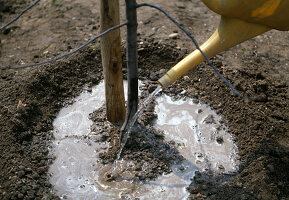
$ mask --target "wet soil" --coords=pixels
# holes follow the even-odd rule
[[[131,166],[124,171],[134,175],[133,179],[140,181],[148,181],[154,179],[163,174],[167,174],[172,172],[171,168],[173,164],[180,163],[184,158],[178,153],[177,144],[173,141],[164,142],[164,134],[162,131],[158,130],[152,126],[153,122],[156,118],[156,114],[154,112],[154,108],[155,104],[152,102],[148,107],[144,109],[143,113],[139,118],[128,139],[121,154],[120,159],[128,162]],[[92,130],[93,132],[97,132],[99,136],[97,142],[109,142],[109,146],[108,151],[100,154],[100,159],[103,164],[113,164],[119,152],[120,136],[120,127],[113,125],[106,120],[105,109],[103,106],[101,109],[97,110],[90,115],[91,120],[94,122]],[[121,178],[119,174],[111,174],[109,171],[106,175],[107,181],[113,181]],[[148,93],[147,91],[142,93],[141,100],[147,96],[143,94]],[[103,127],[103,130],[99,131],[99,127]],[[156,84],[151,81],[147,83]]]
[[[289,76],[288,32],[270,31],[211,59],[223,75],[243,94],[254,97],[254,100],[244,99],[235,96],[205,63],[199,66],[168,88],[164,92],[177,98],[191,97],[208,104],[218,112],[234,137],[239,149],[241,163],[239,173],[229,178],[224,175],[220,177],[199,172],[188,189],[191,193],[190,199],[289,199],[289,114],[288,110],[289,98],[288,92]],[[84,86],[90,87],[98,83],[102,78],[99,44],[95,43],[84,50],[66,59],[53,64],[17,71],[10,70],[0,71],[0,183],[0,199],[57,199],[48,181],[47,170],[53,159],[48,153],[51,139],[52,122],[60,108],[80,92]],[[44,60],[72,49],[87,41],[91,36],[97,34],[99,28],[98,1],[64,1],[57,0],[54,4],[50,1],[41,1],[37,8],[33,9],[0,35],[1,44],[0,49],[0,65],[16,65]],[[160,14],[147,8],[139,10],[139,77],[147,82],[146,91],[151,93],[156,86],[152,84],[168,69],[193,49],[193,44]],[[194,35],[198,41],[203,42],[213,32],[219,19],[200,2],[186,0],[170,1],[160,0],[155,3],[166,9]],[[143,148],[145,140],[134,135],[139,143],[128,143],[123,154],[138,162],[143,158],[154,162],[160,162],[163,167],[159,170],[148,170],[148,173],[140,172],[141,179],[153,178],[163,172],[169,172],[169,163],[170,155],[156,156]],[[32,1],[1,1],[0,2],[0,23],[4,24]],[[140,120],[141,126],[150,128],[151,122],[154,118],[150,108],[144,118]],[[117,132],[104,126],[105,140],[113,139]],[[99,116],[91,115],[92,119],[99,123],[104,120],[104,115]],[[111,158],[116,154],[113,149],[110,153],[102,158]],[[176,39],[169,38],[170,33],[179,33]],[[159,137],[161,142],[162,136],[151,134],[151,137]],[[163,148],[173,148],[164,143]],[[122,38],[126,38],[122,29]]]
[[[158,177],[158,176],[172,172],[171,166],[183,160],[182,156],[178,154],[177,147],[173,141],[165,142],[163,133],[155,129],[150,125],[145,126],[140,122],[137,128],[131,132],[130,136],[122,152],[120,159],[124,160],[130,163],[129,167],[124,171],[134,175],[133,179],[140,181],[148,181]],[[101,162],[105,164],[111,163],[112,164],[115,160],[119,151],[119,143],[120,129],[115,127],[108,127],[108,129],[100,132],[100,136],[99,141],[103,142],[107,141],[110,142],[110,146],[107,152],[101,153],[100,156]],[[97,122],[97,126],[104,127],[108,126],[105,117],[101,118],[92,116],[92,120]],[[116,181],[121,178],[120,174],[115,174],[108,171],[105,178],[108,181]],[[143,117],[146,120],[154,118],[151,114],[145,113]],[[94,114],[99,113],[98,109]]]

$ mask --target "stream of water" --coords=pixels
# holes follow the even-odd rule
[[[136,121],[145,107],[153,100],[156,95],[162,91],[162,87],[160,86],[158,86],[146,99],[142,104],[140,104],[138,109],[134,115],[129,121],[126,128],[125,127],[123,138],[120,143],[120,148],[119,152],[117,156],[117,160],[119,160],[123,149],[128,139],[134,125]]]

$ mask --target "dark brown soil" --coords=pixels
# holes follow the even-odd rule
[[[237,142],[241,161],[239,173],[232,177],[217,177],[210,174],[198,173],[188,190],[192,193],[190,198],[207,199],[289,199],[289,112],[288,108],[289,100],[288,90],[289,74],[288,33],[284,32],[271,31],[263,35],[242,44],[212,59],[221,72],[240,92],[249,96],[254,96],[255,100],[242,99],[233,95],[227,87],[208,66],[202,64],[163,92],[178,97],[191,97],[208,104],[220,114]],[[10,70],[0,71],[0,185],[0,199],[56,199],[48,182],[47,170],[53,159],[48,153],[51,138],[52,122],[61,107],[80,92],[85,85],[91,86],[97,84],[102,78],[99,44],[97,43],[66,59],[53,64],[17,71]],[[50,1],[41,1],[39,5],[21,18],[7,30],[0,34],[0,65],[16,65],[41,61],[67,51],[80,45],[99,32],[98,1],[67,1],[57,0],[55,5]],[[139,76],[147,83],[146,90],[151,93],[155,86],[152,82],[194,48],[189,40],[161,15],[147,8],[139,10]],[[161,0],[156,3],[166,9],[192,33],[200,41],[204,41],[213,31],[219,19],[200,2],[186,0],[170,1]],[[149,156],[150,151],[143,148],[145,140],[139,137],[139,143],[128,143],[123,153],[124,157],[130,155],[137,163],[142,158],[161,163],[161,170],[149,170],[145,173],[140,173],[141,179],[152,178],[163,172],[170,172],[168,162],[170,155],[157,156],[153,154]],[[30,3],[16,0],[6,1],[0,0],[0,23],[3,24]],[[151,131],[150,122],[154,117],[149,108],[145,118],[139,120],[141,125]],[[151,133],[150,137],[159,137],[157,145],[161,143],[163,148],[173,150],[173,144],[163,144],[161,135]],[[169,39],[168,35],[174,32],[179,32],[178,39]],[[105,118],[91,115],[94,120]],[[108,130],[107,139],[112,135]],[[162,151],[161,147],[153,151]],[[111,155],[115,155],[112,150]]]

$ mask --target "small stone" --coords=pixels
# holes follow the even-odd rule
[[[218,144],[222,144],[224,141],[223,137],[221,136],[217,136],[216,140]]]
[[[169,89],[171,93],[175,93],[176,89],[177,88],[173,87]]]
[[[195,177],[201,177],[202,175],[203,174],[199,171],[196,171],[195,173]]]
[[[222,104],[223,103],[219,103],[216,108],[221,108]]]
[[[153,27],[152,30],[154,31],[158,31],[160,29],[156,27]]]
[[[185,81],[189,82],[191,79],[190,80],[189,76],[185,76],[183,77]]]
[[[256,159],[259,161],[260,161],[264,160],[264,156],[260,156],[260,157]]]
[[[238,182],[236,183],[237,187],[242,188],[242,185],[244,185],[240,182]]]
[[[5,74],[1,76],[2,79],[6,79],[7,78],[7,74],[6,76]]]
[[[145,48],[140,48],[139,47],[138,52],[141,52],[145,50]]]
[[[218,168],[222,170],[224,170],[225,169],[223,165],[219,165]]]
[[[207,116],[204,121],[206,124],[211,124],[215,123],[214,116],[210,114],[210,115]]]
[[[185,170],[184,166],[182,166],[178,169],[180,169],[180,171],[184,171]]]
[[[203,154],[202,153],[198,153],[197,157],[202,158],[203,156]]]
[[[179,38],[179,34],[177,33],[173,33],[169,35],[169,38],[172,39],[178,39]]]
[[[116,177],[113,175],[109,173],[108,173],[104,176],[106,176],[105,180],[108,182],[114,181]]]
[[[202,198],[202,194],[201,193],[197,193],[196,196],[196,198]]]
[[[30,168],[25,168],[25,171],[28,173],[32,172],[32,169]]]
[[[197,159],[196,164],[201,164],[202,163],[199,159],[198,161]]]
[[[153,81],[157,81],[158,79],[158,77],[156,73],[151,73],[150,76],[150,80]]]
[[[159,78],[165,75],[166,71],[167,70],[159,70],[157,73],[157,74]]]

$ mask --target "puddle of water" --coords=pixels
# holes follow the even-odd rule
[[[74,103],[66,107],[62,108],[53,123],[54,129],[54,135],[56,140],[58,140],[70,136],[80,136],[89,135],[91,131],[90,129],[92,122],[88,117],[90,113],[99,108],[103,105],[105,101],[104,92],[105,92],[104,88],[104,84],[102,81],[98,86],[93,88],[92,92],[88,92],[86,91],[82,93],[74,99]]]
[[[187,171],[193,171],[194,168],[198,168],[200,171],[207,170],[214,172],[224,172],[231,173],[236,171],[238,165],[237,156],[237,148],[233,141],[232,136],[226,132],[226,128],[220,124],[221,117],[216,114],[211,108],[204,104],[195,104],[192,100],[184,101],[185,100],[172,101],[171,97],[164,95],[157,99],[157,103],[155,111],[159,115],[155,126],[163,130],[165,134],[166,139],[175,141],[177,143],[180,154],[184,156],[186,160],[185,162],[188,168],[193,169]],[[188,178],[183,177],[184,180],[188,180]]]
[[[139,182],[133,179],[134,175],[125,170],[133,164],[128,161],[120,160],[115,163],[116,167],[112,169],[113,165],[102,165],[98,160],[98,156],[100,152],[106,151],[108,144],[95,142],[94,138],[97,133],[92,133],[90,129],[92,123],[88,118],[89,114],[100,107],[104,104],[104,86],[103,83],[93,88],[91,93],[83,92],[79,97],[75,98],[75,103],[62,109],[53,124],[55,140],[53,144],[53,149],[51,153],[55,154],[56,159],[50,167],[49,172],[51,174],[50,181],[54,188],[55,193],[62,199],[121,199],[119,198],[130,199],[186,199],[188,194],[185,188],[190,184],[196,170],[203,171],[206,169],[216,172],[224,172],[228,173],[236,171],[238,163],[236,157],[237,148],[233,143],[231,136],[223,129],[219,121],[220,117],[212,110],[208,106],[200,104],[194,104],[191,100],[187,101],[182,100],[174,101],[169,97],[165,95],[157,98],[157,104],[155,111],[158,116],[155,126],[165,131],[165,140],[173,140],[177,143],[180,154],[184,156],[185,161],[178,165],[173,166],[172,173],[158,177],[156,180],[145,183]],[[107,172],[116,176],[116,181],[108,182]]]

